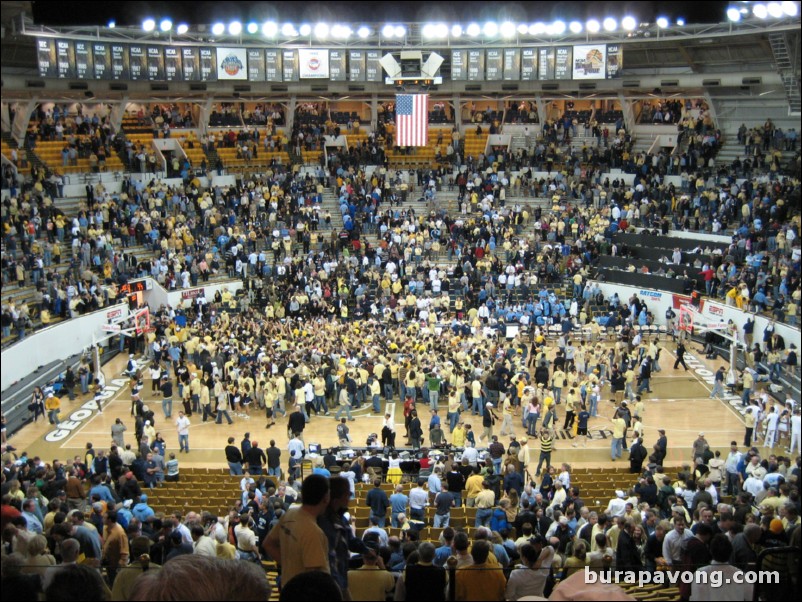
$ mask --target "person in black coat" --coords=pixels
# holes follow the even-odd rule
[[[300,410],[296,410],[290,414],[288,421],[288,430],[293,433],[297,433],[301,436],[304,430],[306,422],[303,414]]]
[[[659,436],[657,442],[653,445],[655,464],[659,466],[662,466],[667,453],[667,438],[664,429],[658,429]]]
[[[629,458],[630,464],[630,468],[629,472],[633,474],[640,474],[642,471],[642,466],[644,461],[648,455],[647,451],[643,445],[641,438],[636,438],[630,449],[630,454]]]
[[[686,364],[684,358],[684,354],[686,353],[686,349],[682,341],[678,341],[676,349],[676,360],[674,366],[675,371],[679,365],[682,365],[687,372],[689,369]]]
[[[421,422],[416,411],[414,409],[410,415],[411,419],[409,425],[409,438],[411,447],[415,450],[420,449],[421,445],[423,432],[422,429]]]
[[[641,568],[642,564],[639,550],[632,534],[634,530],[633,522],[623,519],[623,527],[620,534],[616,551],[616,568],[627,570],[637,570]]]
[[[521,534],[523,525],[527,523],[531,524],[534,528],[537,522],[537,514],[530,509],[529,500],[524,498],[521,511],[518,514],[515,520],[514,525],[517,534]]]
[[[635,485],[634,490],[635,493],[642,502],[648,503],[651,508],[653,508],[658,505],[658,490],[653,477],[649,476],[644,479],[640,479],[639,483]]]
[[[545,362],[541,362],[539,366],[535,369],[534,377],[535,383],[538,384],[547,385],[549,381],[549,370]]]

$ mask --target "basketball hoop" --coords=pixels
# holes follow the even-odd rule
[[[709,332],[714,332],[729,343],[730,357],[729,377],[727,382],[736,382],[735,371],[738,347],[737,332],[729,323],[705,316],[690,304],[682,304],[679,309],[678,331],[687,333],[688,339],[694,334],[703,335]]]
[[[152,331],[150,320],[149,308],[146,306],[141,309],[136,311],[133,316],[136,335],[138,336]]]
[[[696,312],[690,304],[684,304],[679,307],[678,329],[685,332],[689,335],[693,334],[694,325]]]

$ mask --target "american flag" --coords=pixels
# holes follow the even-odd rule
[[[396,96],[396,145],[401,146],[407,146],[418,147],[427,146],[428,138],[428,94],[405,94]]]

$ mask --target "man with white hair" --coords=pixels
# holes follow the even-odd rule
[[[755,470],[749,474],[743,484],[743,489],[755,498],[764,490],[764,487],[762,478],[765,474],[764,470],[761,466],[759,470]]]
[[[561,509],[563,504],[566,499],[566,491],[561,480],[558,479],[554,481],[554,489],[555,487],[554,495],[549,507],[553,509]]]
[[[469,464],[476,467],[478,459],[478,451],[473,445],[470,441],[466,441],[466,446],[463,452],[462,458],[467,459]]]
[[[617,490],[615,493],[616,497],[610,500],[605,511],[605,515],[612,517],[619,517],[624,516],[626,509],[625,492],[621,490]]]

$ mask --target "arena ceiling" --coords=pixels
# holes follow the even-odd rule
[[[626,38],[598,35],[594,39],[623,42],[624,46],[624,62],[623,77],[650,74],[664,75],[686,73],[728,73],[765,71],[776,72],[777,68],[771,45],[770,36],[775,33],[785,36],[788,48],[793,58],[797,76],[800,70],[800,32],[797,19],[796,26],[789,27],[787,22],[774,24],[765,21],[750,28],[740,27],[735,34],[728,23],[689,24],[681,31],[675,31],[670,35],[638,30]],[[0,6],[0,20],[2,24],[2,73],[31,77],[37,76],[34,37],[20,33],[24,14],[26,31],[38,27],[31,18],[34,8],[30,1],[3,1]],[[443,44],[422,41],[416,34],[421,24],[410,23],[410,33],[407,44],[412,47],[439,47]],[[102,35],[102,28],[76,28],[60,27],[59,31],[89,35]],[[122,30],[118,27],[114,35],[137,36],[137,30]],[[545,39],[534,43],[555,43]],[[359,45],[360,41],[354,40],[348,45]],[[494,45],[511,45],[500,42]]]

